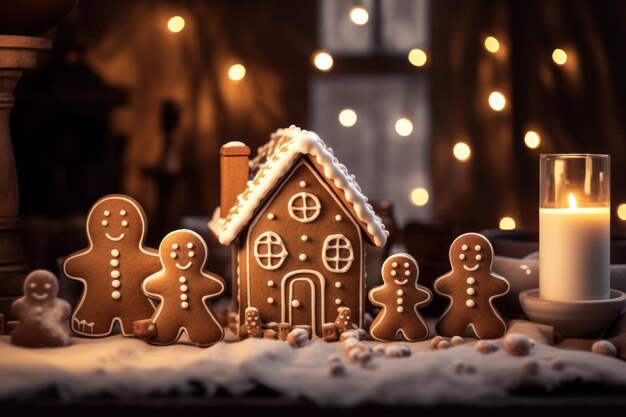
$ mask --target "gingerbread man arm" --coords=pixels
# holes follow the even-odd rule
[[[368,297],[372,304],[373,304],[379,307],[385,307],[386,305],[386,301],[384,295],[384,291],[385,285],[381,285],[381,286],[374,287],[373,289],[369,291],[368,296]]]
[[[219,275],[203,270],[202,275],[204,279],[201,280],[201,289],[206,298],[212,299],[217,297],[223,294],[225,289],[225,282]]]
[[[430,290],[425,287],[418,285],[416,285],[417,292],[416,293],[416,308],[420,308],[420,307],[428,305],[432,300],[433,295],[432,294]]]
[[[449,296],[450,294],[449,285],[450,279],[452,275],[452,271],[436,279],[433,286],[436,292],[441,295]]]
[[[160,299],[163,292],[164,286],[164,281],[165,273],[162,271],[160,271],[151,275],[144,280],[142,284],[142,289],[145,295],[152,298]]]
[[[14,316],[19,320],[22,320],[22,312],[24,311],[25,305],[25,298],[23,297],[14,301],[11,305],[11,311]]]
[[[69,316],[71,312],[71,308],[70,304],[66,301],[62,299],[56,298],[55,303],[58,307],[59,315],[58,320],[61,322],[65,321]]]
[[[508,281],[503,277],[499,275],[492,272],[490,275],[494,281],[495,292],[494,296],[500,296],[506,294],[510,289],[510,285]]]
[[[78,280],[88,281],[90,277],[89,274],[85,274],[84,272],[90,265],[90,256],[89,256],[91,248],[87,248],[71,255],[66,258],[63,265],[63,270],[66,276],[71,279]]]

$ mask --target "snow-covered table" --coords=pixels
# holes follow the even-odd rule
[[[446,350],[431,350],[428,342],[409,344],[413,355],[405,358],[375,357],[367,368],[347,362],[341,344],[314,340],[298,350],[278,340],[252,339],[234,343],[222,342],[206,350],[185,345],[155,347],[138,340],[117,336],[101,339],[74,339],[74,344],[66,348],[48,349],[25,349],[11,345],[8,336],[0,336],[0,401],[37,399],[42,393],[54,392],[63,400],[76,401],[103,396],[130,401],[176,394],[180,397],[201,395],[209,398],[220,392],[235,396],[244,396],[262,387],[278,393],[287,401],[295,399],[325,406],[349,407],[367,404],[418,406],[462,404],[482,405],[525,403],[519,395],[529,389],[548,393],[570,385],[600,387],[625,400],[620,406],[626,406],[626,362],[586,352],[560,350],[549,346],[538,344],[528,357],[512,357],[502,350],[489,354],[481,354],[473,347],[474,341]],[[338,353],[346,363],[347,373],[342,376],[331,376],[327,365],[329,355]],[[454,373],[459,362],[475,367],[475,372]]]

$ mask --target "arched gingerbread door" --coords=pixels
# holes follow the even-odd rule
[[[324,307],[325,299],[325,279],[319,272],[311,270],[298,270],[287,274],[283,279],[281,287],[282,303],[282,309],[281,313],[283,322],[287,322],[293,325],[311,325],[316,333],[320,334],[322,325],[325,321],[325,311]]]

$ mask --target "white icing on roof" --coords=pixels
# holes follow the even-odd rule
[[[388,234],[381,220],[376,214],[356,182],[354,176],[349,174],[347,168],[334,157],[332,149],[326,146],[316,133],[303,130],[293,125],[286,129],[278,129],[267,144],[259,148],[258,154],[250,163],[251,170],[255,175],[252,181],[248,182],[247,187],[237,198],[238,203],[231,208],[226,218],[219,218],[219,209],[215,212],[209,226],[222,244],[227,245],[233,241],[254,216],[257,208],[279,183],[281,179],[301,155],[309,155],[323,170],[322,175],[345,194],[342,199],[351,205],[367,236],[377,247],[385,246]]]

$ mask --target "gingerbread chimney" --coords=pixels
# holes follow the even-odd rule
[[[237,196],[244,191],[249,179],[249,162],[250,148],[241,142],[235,141],[231,141],[222,146],[220,150],[221,200],[220,198],[220,217],[225,218],[231,208],[237,203]]]

